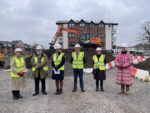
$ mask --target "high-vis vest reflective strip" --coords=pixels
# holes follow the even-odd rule
[[[12,60],[12,62],[15,62],[16,71],[19,72],[23,72],[25,64],[24,58],[22,56],[21,58],[13,57]],[[11,78],[18,78],[21,77],[17,74],[13,72],[11,72],[10,75]]]
[[[43,68],[44,71],[48,71],[49,69],[47,65],[46,64]],[[35,55],[34,57],[34,62],[37,63],[39,62],[37,57]],[[44,56],[41,60],[41,64],[42,63],[45,61],[45,57]],[[36,69],[35,67],[32,67],[32,68],[33,73]]]
[[[105,55],[102,54],[99,59],[98,59],[96,55],[93,56],[94,66],[93,68],[96,69],[98,68],[100,70],[105,70],[105,65],[104,61],[105,59]]]
[[[84,64],[83,60],[84,56],[84,52],[80,52],[78,56],[77,57],[77,53],[76,52],[72,52],[72,56],[73,60],[72,67],[74,69],[83,69],[84,68]]]
[[[64,55],[64,53],[61,53],[58,57],[56,52],[55,54],[54,52],[53,57],[53,61],[55,66],[58,66],[62,61],[62,59]],[[59,70],[64,70],[64,65],[58,69]]]

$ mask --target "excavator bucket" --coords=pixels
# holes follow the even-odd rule
[[[101,44],[101,40],[100,37],[91,37],[90,39],[90,43],[97,44],[95,45],[100,45]]]

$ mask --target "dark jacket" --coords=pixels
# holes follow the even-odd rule
[[[48,61],[48,59],[46,55],[47,54],[42,53],[40,58],[39,59],[37,54],[34,54],[31,59],[31,63],[33,67],[34,67],[38,66],[38,70],[37,68],[33,73],[32,71],[32,75],[34,78],[38,78],[38,77],[42,79],[47,77],[48,75],[48,71],[44,71],[43,68],[43,67],[47,65]],[[34,55],[37,57],[39,62],[37,63],[34,62]],[[44,62],[40,62],[43,57],[45,57],[45,61]]]
[[[60,64],[56,66],[55,65],[53,59],[52,60],[51,65],[52,63],[52,67],[56,70],[57,70],[65,64],[65,54],[62,58],[62,60]],[[59,56],[61,53],[58,53]]]
[[[96,71],[96,74],[94,74],[94,79],[99,80],[105,80],[106,78],[106,73],[104,69],[104,71],[97,69],[93,71]],[[106,66],[106,57],[105,55],[105,59],[104,62]],[[98,58],[99,59],[101,55],[96,55]],[[94,61],[92,59],[92,61],[94,65]]]

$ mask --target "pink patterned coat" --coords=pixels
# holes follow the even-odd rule
[[[132,85],[132,78],[130,72],[131,67],[133,60],[132,62],[132,57],[128,54],[130,53],[123,54],[119,53],[116,58],[115,63],[116,63],[117,71],[116,84],[121,85]]]

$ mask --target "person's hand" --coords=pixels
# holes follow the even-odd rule
[[[25,75],[25,72],[22,72],[22,75]]]
[[[56,72],[58,69],[57,65],[55,68]]]
[[[36,65],[35,68],[38,69],[39,67],[39,65]]]
[[[16,74],[20,76],[21,74],[21,72],[19,72]]]
[[[25,72],[21,72],[17,73],[20,77],[24,76],[25,74]]]
[[[117,66],[117,68],[122,69],[122,67],[121,66]]]

